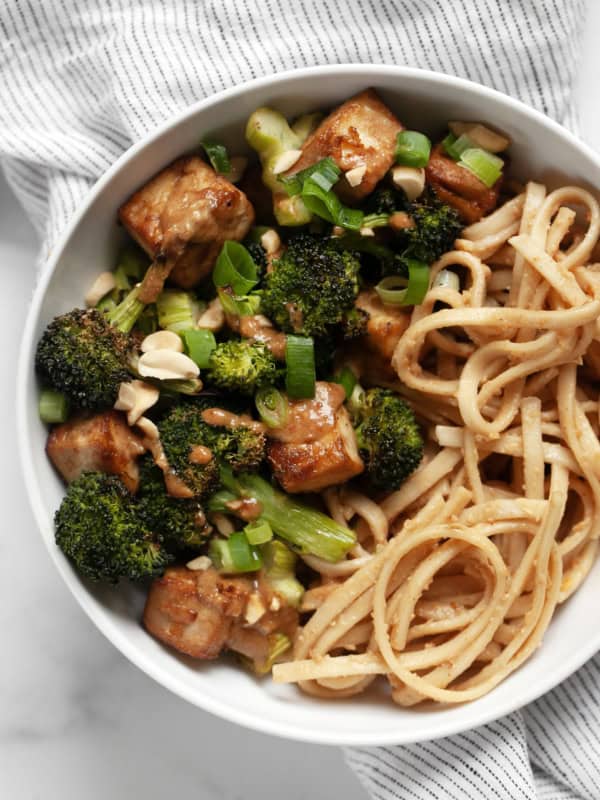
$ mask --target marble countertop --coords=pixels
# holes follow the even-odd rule
[[[182,792],[200,800],[249,798],[298,800],[331,796],[351,800],[364,800],[366,795],[344,763],[341,750],[284,741],[251,732],[210,716],[168,693],[131,665],[100,634],[75,603],[55,571],[43,547],[32,518],[18,466],[15,434],[14,381],[17,348],[5,348],[5,387],[0,396],[0,416],[4,421],[4,457],[0,462],[0,480],[4,509],[0,547],[0,631],[0,797],[15,800],[74,798],[124,800],[135,797],[156,800]],[[34,233],[5,184],[0,180],[0,267],[3,278],[5,341],[18,343],[34,279],[33,263],[37,245]],[[577,91],[584,139],[600,150],[600,108],[596,101],[600,74],[595,49],[600,27],[600,4],[592,3]]]

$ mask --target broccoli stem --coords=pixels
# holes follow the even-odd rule
[[[226,488],[242,497],[252,497],[261,504],[261,517],[269,522],[275,534],[287,541],[301,553],[313,555],[330,562],[340,561],[356,542],[355,534],[326,515],[292,499],[284,493],[274,488],[266,480],[255,474],[245,472],[234,477],[228,470],[222,470],[222,481]]]
[[[159,323],[160,327],[177,333],[195,328],[195,319],[198,308],[195,298],[190,292],[168,289],[161,292],[156,301]]]
[[[121,302],[118,306],[106,314],[106,318],[111,325],[127,335],[131,331],[146,305],[137,298],[140,292],[140,287],[134,287],[129,293]]]

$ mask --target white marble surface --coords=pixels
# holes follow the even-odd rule
[[[364,792],[344,765],[341,752],[332,748],[296,744],[243,730],[190,706],[162,689],[128,663],[95,629],[60,582],[36,532],[18,467],[14,426],[14,384],[16,349],[34,279],[32,266],[36,245],[34,234],[4,183],[0,181],[0,270],[3,278],[1,306],[5,333],[4,362],[5,383],[0,396],[4,456],[0,461],[0,483],[3,507],[0,546],[0,797],[12,800],[79,798],[87,800],[143,798],[157,800],[182,792],[199,800],[250,798],[298,800],[325,797],[364,800]],[[577,93],[586,140],[600,150],[600,108],[597,97],[600,74],[596,50],[600,27],[600,4],[593,0],[583,48],[584,56]]]

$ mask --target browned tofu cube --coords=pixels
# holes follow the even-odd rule
[[[358,451],[355,434],[348,413],[344,407],[340,407],[335,414],[332,427],[318,439],[302,442],[271,441],[268,448],[268,458],[277,479],[286,492],[293,493],[318,491],[330,486],[344,483],[362,472],[365,468]]]
[[[359,184],[352,187],[343,176],[336,186],[336,192],[347,202],[357,201],[371,193],[393,164],[397,133],[403,129],[402,125],[373,89],[368,89],[348,100],[328,115],[303,145],[301,157],[287,173],[293,174],[328,156],[334,159],[344,173],[355,168],[365,166],[365,172]]]
[[[99,471],[117,475],[131,492],[136,492],[140,478],[136,459],[146,451],[141,440],[128,426],[122,414],[115,411],[108,411],[97,415],[77,417],[53,428],[48,437],[46,448],[49,458],[65,480],[70,483],[86,471]]]
[[[474,173],[463,167],[446,155],[440,142],[432,151],[430,159],[426,168],[426,176],[427,184],[431,186],[440,200],[455,208],[466,223],[474,223],[495,209],[497,204],[502,180],[501,178],[489,189]]]
[[[183,288],[191,288],[209,274],[224,241],[244,239],[254,220],[254,209],[245,194],[196,156],[186,156],[173,162],[133,195],[119,210],[119,218],[130,234],[153,259],[166,260],[171,266],[170,279]]]

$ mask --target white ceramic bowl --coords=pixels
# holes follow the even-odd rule
[[[521,177],[543,179],[554,185],[563,180],[600,188],[600,158],[556,123],[511,98],[463,80],[429,72],[389,66],[348,65],[305,69],[255,81],[229,90],[194,105],[125,153],[96,185],[57,246],[33,297],[22,344],[18,382],[18,414],[19,440],[25,480],[37,522],[54,563],[78,602],[106,637],[143,671],[183,698],[222,717],[265,732],[319,743],[376,745],[415,742],[457,733],[495,719],[535,699],[572,673],[600,647],[600,626],[587,622],[596,618],[600,597],[600,564],[596,565],[584,585],[556,615],[537,654],[488,695],[470,704],[449,708],[402,710],[380,693],[342,701],[322,701],[303,696],[294,686],[276,686],[267,679],[258,681],[227,660],[205,663],[178,656],[147,635],[139,623],[143,597],[134,590],[97,588],[82,581],[54,544],[52,519],[64,491],[44,452],[46,431],[37,416],[37,386],[33,368],[35,346],[47,321],[81,303],[86,289],[99,272],[112,267],[121,234],[116,223],[116,210],[129,194],[179,154],[196,146],[202,134],[216,131],[235,153],[245,150],[243,135],[246,118],[259,105],[271,105],[290,115],[330,107],[368,86],[376,87],[406,125],[439,135],[448,119],[483,119],[511,136],[512,170]]]

